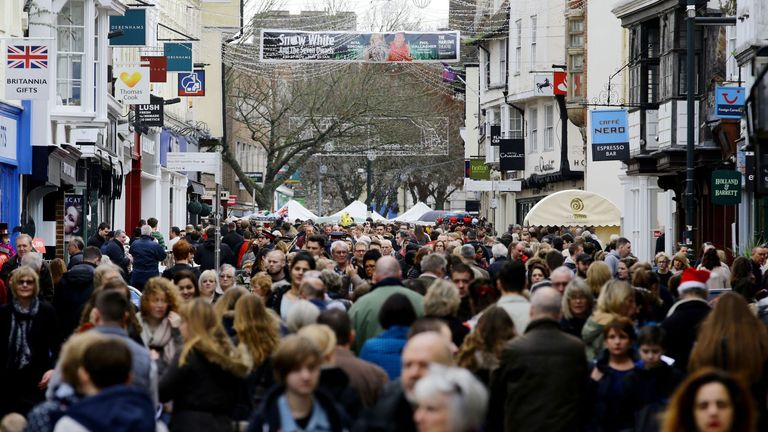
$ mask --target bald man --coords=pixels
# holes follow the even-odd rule
[[[384,331],[379,322],[379,312],[384,302],[393,294],[400,293],[406,296],[410,301],[419,317],[424,316],[423,296],[405,287],[402,282],[400,265],[396,258],[389,256],[384,256],[377,261],[373,277],[374,284],[369,292],[355,302],[349,311],[353,327],[357,335],[353,345],[354,351],[358,353],[365,341]]]
[[[402,365],[400,379],[389,383],[385,388],[377,403],[373,409],[362,415],[353,430],[357,431],[378,432],[410,432],[416,430],[413,420],[413,409],[411,403],[413,390],[417,382],[428,373],[430,363],[436,363],[448,366],[453,366],[454,362],[449,340],[437,332],[424,332],[412,336],[404,347],[402,354]]]
[[[530,313],[531,320],[523,335],[512,340],[503,351],[499,367],[492,375],[490,386],[490,405],[488,411],[488,431],[516,430],[527,431],[568,431],[583,430],[586,410],[584,403],[587,399],[587,364],[584,345],[581,340],[562,331],[560,325],[562,296],[555,288],[545,287],[535,291],[531,298]]]

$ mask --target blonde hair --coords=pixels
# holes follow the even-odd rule
[[[330,327],[324,324],[311,324],[300,329],[297,333],[299,336],[303,336],[313,341],[315,345],[320,352],[323,359],[333,353],[336,347],[337,343],[336,335]]]
[[[586,299],[588,306],[588,311],[591,311],[594,305],[594,297],[592,291],[584,279],[578,278],[574,278],[567,284],[562,300],[562,312],[565,318],[569,319],[573,318],[570,308],[569,301],[574,298],[580,296]]]
[[[22,277],[26,276],[32,278],[34,287],[33,292],[33,297],[37,297],[40,291],[39,276],[37,272],[33,268],[26,266],[20,266],[11,273],[10,281],[14,296],[16,297],[18,296],[16,290]]]
[[[238,299],[235,306],[234,325],[240,344],[246,348],[251,357],[254,367],[261,365],[271,354],[279,343],[279,319],[273,315],[272,311],[266,308],[260,297],[254,294],[245,294]]]
[[[166,316],[171,312],[177,312],[181,303],[180,296],[178,289],[172,282],[163,277],[157,276],[150,279],[145,283],[140,302],[140,312],[143,318],[149,315],[151,298],[152,295],[164,295],[168,306]]]
[[[229,312],[234,311],[235,306],[240,297],[241,297],[249,292],[241,287],[232,287],[225,292],[216,302],[213,306],[214,312],[220,321]]]
[[[441,279],[437,279],[429,286],[423,302],[424,306],[425,314],[429,316],[442,317],[455,315],[458,310],[461,301],[458,289],[453,282]]]
[[[271,293],[272,282],[271,278],[267,272],[259,272],[250,279],[250,288],[253,293],[254,288],[258,288],[263,291],[268,295]]]
[[[113,271],[117,273],[122,276],[122,269],[118,266],[112,263],[103,263],[98,265],[94,271],[93,282],[94,290],[100,290],[106,284],[107,280],[104,279],[108,272]]]
[[[606,324],[619,316],[623,316],[622,309],[623,305],[628,298],[635,295],[635,292],[631,285],[625,281],[617,280],[613,279],[605,284],[597,301],[597,307],[594,316],[595,320],[600,324]]]
[[[186,323],[188,336],[185,341],[179,359],[179,366],[184,366],[191,351],[195,350],[209,361],[220,366],[236,376],[245,377],[249,371],[241,352],[234,347],[227,334],[220,320],[216,315],[211,304],[200,298],[196,298],[182,306],[179,314]]]
[[[602,288],[606,282],[612,279],[610,268],[604,261],[594,261],[589,267],[587,271],[587,276],[586,280],[592,292],[593,296],[598,297],[601,293]]]

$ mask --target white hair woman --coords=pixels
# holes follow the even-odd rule
[[[213,303],[215,291],[219,288],[218,276],[215,270],[207,270],[203,271],[199,278],[199,283],[200,297],[209,303]]]
[[[236,268],[229,264],[222,264],[219,269],[218,275],[219,279],[219,282],[215,292],[214,299],[213,301],[215,302],[227,291],[231,288],[235,286]]]
[[[416,383],[413,394],[417,407],[414,413],[414,420],[419,431],[465,432],[477,430],[481,427],[484,421],[488,402],[488,393],[483,385],[472,373],[465,369],[457,367],[448,367],[436,364],[431,364],[428,374]]]

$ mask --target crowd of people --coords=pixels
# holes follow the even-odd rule
[[[165,238],[154,218],[141,222],[131,237],[103,222],[91,239],[69,238],[66,259],[43,260],[33,249],[29,235],[17,235],[13,255],[0,270],[0,431],[449,431],[584,431],[743,432],[768,430],[768,277],[764,272],[768,247],[756,246],[750,256],[730,257],[714,245],[703,243],[696,258],[685,245],[669,254],[660,250],[650,263],[634,257],[630,240],[616,235],[604,241],[582,228],[512,226],[498,236],[482,221],[451,221],[432,227],[369,221],[345,226],[302,222],[231,220],[220,227],[221,245],[216,262],[216,226],[172,227]]]

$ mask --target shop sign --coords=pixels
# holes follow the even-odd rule
[[[6,55],[5,70],[5,98],[16,100],[45,100],[49,99],[50,79],[49,57],[51,52],[49,48],[51,43],[47,40],[26,38],[28,39],[8,39],[5,51]]]
[[[221,185],[221,168],[222,164],[221,153],[211,152],[169,152],[167,155],[167,160],[166,169],[180,172],[194,172],[213,173],[215,177],[215,182]]]
[[[543,75],[534,75],[534,96],[554,96],[554,87],[552,74],[545,74]]]
[[[629,145],[628,114],[626,110],[594,110],[590,112],[591,120],[591,131],[593,155],[593,161],[625,160],[629,159]]]
[[[193,68],[192,55],[192,43],[164,43],[164,56],[167,57],[167,72],[191,72]]]
[[[122,31],[122,35],[113,37],[109,39],[109,46],[142,46],[146,45],[146,9],[136,8],[138,9],[127,9],[124,16],[109,16],[109,32]]]
[[[205,71],[201,70],[197,70],[190,73],[178,73],[178,96],[205,96]]]
[[[500,145],[499,162],[501,171],[521,171],[525,170],[525,158],[524,149],[525,143],[524,139],[500,139]]]
[[[491,134],[490,138],[490,142],[491,146],[498,146],[500,145],[501,135],[501,126],[499,125],[491,125],[490,128]]]
[[[563,96],[567,95],[567,73],[563,71],[557,71],[553,73],[553,86],[554,84],[553,93],[555,95],[563,95]]]
[[[163,127],[164,123],[164,98],[151,95],[150,99],[151,103],[136,105],[135,108],[136,122],[145,126]]]
[[[711,203],[719,205],[735,205],[741,202],[742,175],[738,171],[732,170],[717,170],[712,172],[711,179],[711,187],[710,191]]]
[[[746,92],[744,87],[716,87],[715,96],[715,115],[719,118],[740,119],[743,115],[746,96]]]
[[[486,165],[484,160],[470,160],[470,174],[469,178],[475,180],[490,180],[490,169],[488,165]]]
[[[150,71],[150,83],[162,83],[166,82],[167,68],[167,58],[164,56],[141,56],[140,59],[143,64],[148,64]]]
[[[121,66],[115,68],[116,81],[115,82],[115,98],[128,105],[145,104],[151,103],[150,98],[150,68],[141,66]]]

